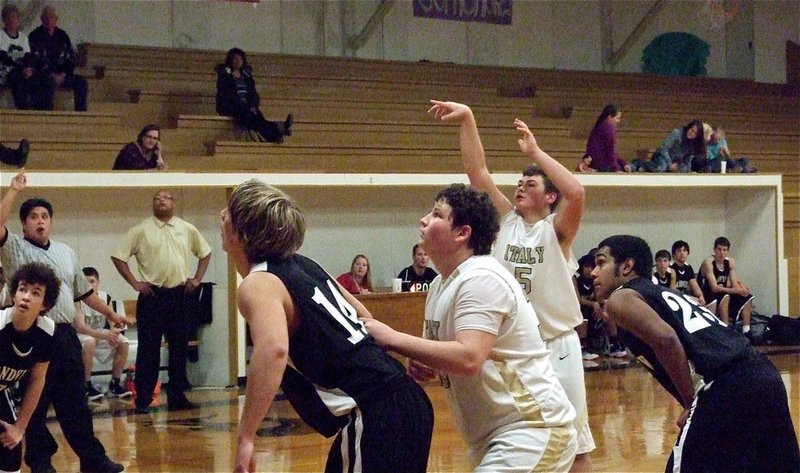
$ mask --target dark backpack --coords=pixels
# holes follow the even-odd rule
[[[765,334],[765,338],[768,344],[775,345],[800,345],[800,319],[787,317],[776,313],[769,321]]]

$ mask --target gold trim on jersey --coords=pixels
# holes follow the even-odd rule
[[[524,420],[536,423],[534,426],[544,426],[544,419],[541,411],[541,407],[533,395],[524,385],[519,378],[517,374],[506,362],[498,360],[493,360],[495,366],[507,390],[512,397]]]
[[[550,472],[555,471],[561,463],[561,459],[564,453],[568,448],[569,442],[572,436],[571,428],[567,427],[552,427],[550,431],[548,442],[542,455],[532,472]]]

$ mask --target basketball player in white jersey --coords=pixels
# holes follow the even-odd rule
[[[547,350],[538,332],[536,315],[516,281],[490,253],[499,225],[499,216],[487,194],[463,184],[454,184],[437,193],[432,211],[420,220],[420,243],[441,273],[431,283],[425,305],[424,338],[398,332],[371,317],[363,319],[366,328],[379,344],[412,359],[410,372],[417,380],[430,380],[438,375],[447,397],[457,429],[468,444],[470,467],[476,472],[484,473],[545,471],[567,472],[574,460],[577,435],[573,424],[575,413],[553,370]]]
[[[589,427],[580,343],[575,327],[581,324],[582,316],[571,278],[577,269],[577,263],[570,249],[579,229],[584,208],[585,190],[573,174],[541,149],[526,124],[517,118],[513,124],[523,135],[518,142],[521,150],[534,164],[525,169],[515,191],[513,204],[496,186],[488,169],[474,115],[468,106],[451,102],[431,101],[430,115],[443,121],[460,123],[460,145],[462,161],[472,186],[488,193],[501,218],[500,229],[493,251],[493,256],[514,275],[534,308],[540,323],[539,329],[547,347],[556,373],[576,411],[576,427],[578,434],[578,454],[571,471],[591,471],[591,464],[586,454],[596,447]]]

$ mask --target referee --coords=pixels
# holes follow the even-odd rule
[[[25,172],[23,168],[12,180],[9,189],[0,202],[0,261],[9,274],[13,274],[22,265],[33,262],[43,263],[52,268],[61,282],[61,290],[54,306],[46,315],[56,323],[52,352],[60,354],[52,359],[40,400],[27,428],[26,437],[25,460],[33,473],[55,471],[50,460],[59,447],[45,425],[48,407],[52,403],[65,438],[80,460],[81,472],[111,473],[123,471],[125,467],[108,459],[103,446],[94,434],[92,418],[84,392],[81,346],[72,323],[81,301],[104,315],[113,324],[124,324],[125,319],[111,310],[92,290],[83,274],[75,253],[69,246],[50,239],[53,210],[49,201],[37,198],[29,199],[21,205],[19,213],[23,231],[22,237],[7,231],[6,224],[18,193],[28,187]]]

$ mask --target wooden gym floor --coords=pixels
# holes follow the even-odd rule
[[[150,415],[132,415],[132,403],[115,400],[93,403],[95,430],[111,458],[124,464],[128,472],[216,472],[231,471],[235,450],[238,421],[244,398],[239,389],[194,390],[187,394],[202,407],[192,411],[168,413],[161,398],[162,407],[155,407]],[[634,363],[624,367],[606,361],[601,368],[586,372],[590,421],[597,447],[590,457],[597,472],[662,471],[677,433],[675,421],[682,410],[642,367]],[[303,424],[285,401],[277,402],[264,423],[256,445],[258,472],[318,472],[323,470],[331,440],[322,437]],[[465,445],[455,431],[442,388],[430,385],[426,389],[433,402],[436,418],[429,465],[430,472],[459,472],[465,470]],[[769,355],[781,373],[788,392],[795,430],[800,432],[800,352],[796,349]],[[78,459],[66,444],[56,421],[52,419],[48,424],[59,443],[59,451],[52,459],[57,471],[78,471]]]

